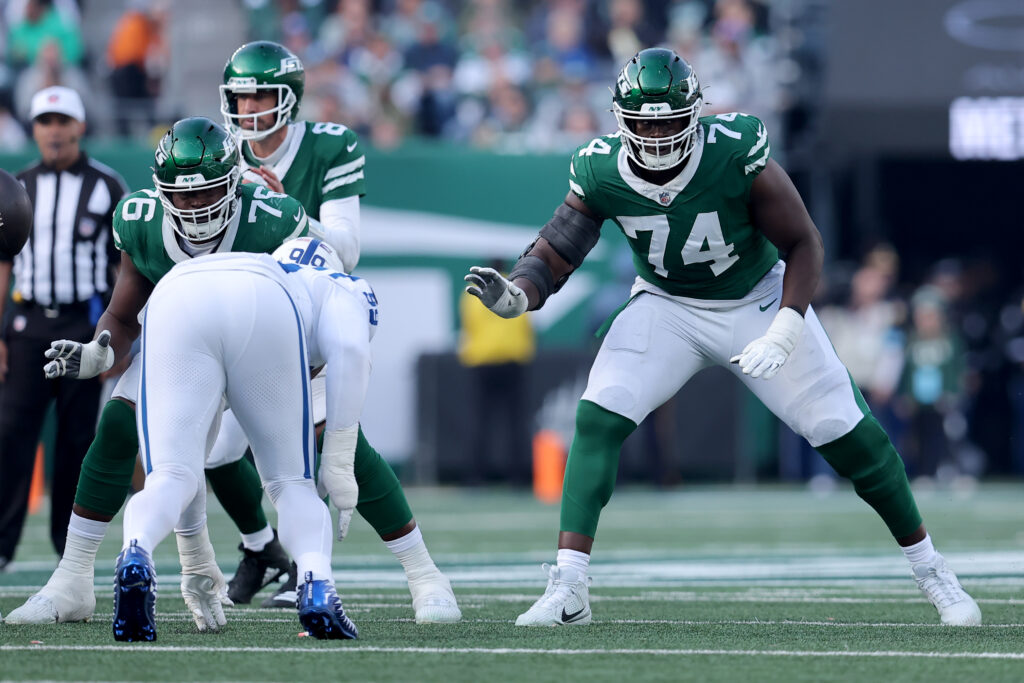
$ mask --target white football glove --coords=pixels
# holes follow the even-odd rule
[[[763,336],[748,343],[742,353],[731,358],[730,362],[737,363],[744,373],[754,378],[772,379],[785,363],[798,342],[804,323],[804,318],[794,309],[786,307],[781,309]]]
[[[94,340],[86,344],[68,340],[51,341],[51,348],[43,352],[46,358],[51,359],[44,367],[44,374],[49,380],[65,376],[72,378],[85,379],[94,377],[111,368],[114,363],[114,351],[109,346],[111,334],[108,330],[103,330]]]
[[[227,583],[215,560],[213,549],[205,527],[199,534],[184,536],[180,534],[176,535],[182,569],[181,591],[187,607],[190,612],[199,631],[215,631],[226,624],[223,607],[234,605],[227,593]]]
[[[486,307],[499,316],[505,318],[513,318],[525,313],[529,305],[525,292],[506,278],[493,268],[473,266],[464,278],[469,285],[465,291],[479,298]]]
[[[318,479],[320,484],[330,497],[331,502],[339,510],[338,529],[338,540],[345,540],[353,512],[358,500],[358,487],[354,472],[354,458],[358,436],[358,423],[348,428],[327,431],[325,435]]]

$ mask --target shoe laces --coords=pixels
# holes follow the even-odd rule
[[[919,587],[937,607],[947,607],[965,599],[966,595],[954,574],[948,569],[940,558],[937,562],[927,565],[915,565],[912,570]]]
[[[578,578],[571,580],[567,577],[563,578],[564,568],[544,563],[541,568],[548,574],[549,582],[545,592],[537,603],[538,606],[560,605],[575,592],[592,584],[592,577],[587,576],[582,580]]]

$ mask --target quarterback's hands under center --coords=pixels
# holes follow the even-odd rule
[[[464,278],[467,283],[466,292],[479,298],[484,305],[493,312],[503,318],[514,318],[527,311],[528,303],[525,292],[506,278],[493,268],[473,266]]]
[[[804,318],[794,309],[786,307],[781,309],[772,323],[763,336],[748,343],[741,353],[731,358],[730,363],[737,363],[743,372],[753,378],[772,379],[786,362],[796,345],[803,328]]]
[[[108,330],[103,330],[94,340],[86,344],[70,340],[60,340],[51,342],[51,348],[44,352],[44,356],[50,360],[44,367],[44,374],[49,380],[65,376],[80,379],[92,378],[111,368],[114,361],[114,351],[109,346],[111,334]]]

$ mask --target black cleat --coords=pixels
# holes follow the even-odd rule
[[[296,583],[297,569],[296,564],[292,561],[289,571],[278,590],[272,595],[266,598],[261,604],[261,608],[294,608],[297,602]]]
[[[275,529],[273,538],[261,551],[253,551],[246,549],[240,543],[239,548],[243,553],[243,557],[233,577],[228,584],[228,595],[235,604],[248,604],[257,592],[271,583],[280,579],[282,575],[289,571],[292,564],[286,552],[279,542],[277,533]]]

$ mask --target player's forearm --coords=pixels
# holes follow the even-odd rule
[[[815,230],[814,233],[794,244],[788,251],[780,308],[790,307],[803,315],[810,304],[819,281],[822,270],[824,251],[820,236]]]
[[[134,341],[138,338],[141,328],[136,319],[126,321],[114,315],[108,308],[101,316],[95,329],[94,338],[104,330],[109,330],[111,334],[110,347],[114,350],[116,362],[124,358],[129,352]]]
[[[320,209],[320,220],[310,219],[310,232],[336,249],[341,257],[346,272],[351,272],[358,263],[360,251],[360,208],[358,196],[324,202]]]
[[[547,297],[542,297],[537,281],[540,280],[542,285],[551,290],[549,294],[557,290],[555,284],[560,282],[574,270],[572,266],[560,257],[544,238],[540,237],[528,252],[521,257],[512,273],[512,282],[523,290],[529,303],[527,310],[535,310],[541,306]],[[526,257],[533,257],[540,260],[532,263],[528,269],[520,268]],[[520,272],[525,273],[519,277]]]

